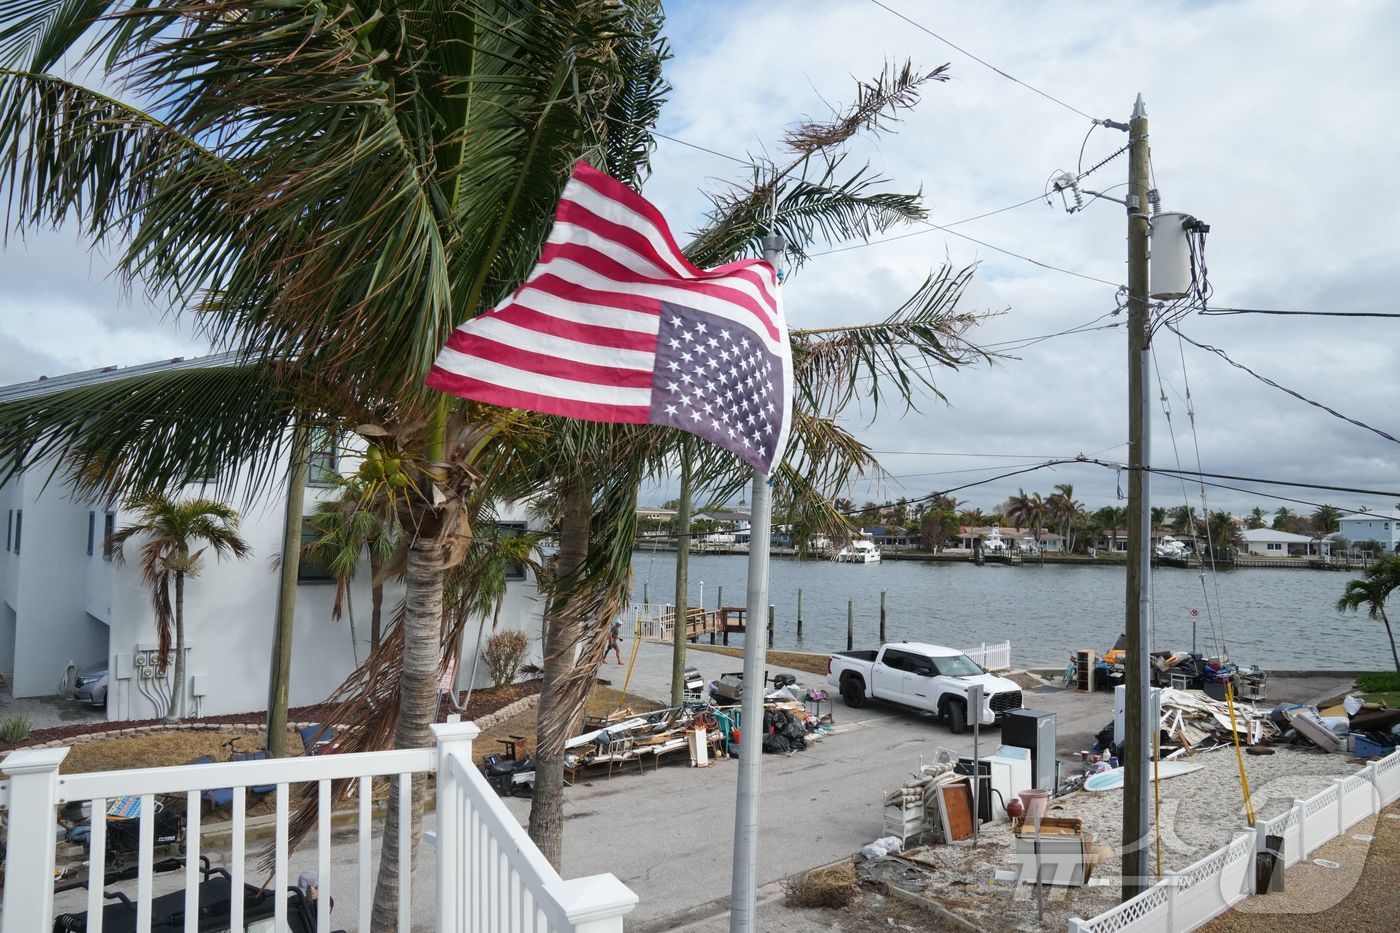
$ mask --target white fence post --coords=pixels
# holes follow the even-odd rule
[[[1342,786],[1346,778],[1332,778],[1332,784],[1336,792],[1337,804],[1337,829],[1336,836],[1340,837],[1344,834],[1348,826],[1347,822],[1344,790]]]
[[[1176,872],[1167,871],[1162,873],[1162,877],[1159,883],[1166,887],[1167,919],[1166,930],[1177,930],[1176,920],[1178,885]]]
[[[1371,798],[1370,811],[1372,815],[1379,814],[1383,808],[1382,799],[1379,783],[1378,761],[1372,761],[1363,768],[1371,789]]]
[[[437,889],[435,895],[436,910],[435,929],[440,933],[453,933],[465,929],[465,918],[459,915],[462,899],[459,894],[467,866],[459,863],[461,819],[459,811],[463,804],[463,793],[451,764],[452,757],[457,757],[469,767],[474,767],[472,760],[473,741],[481,731],[473,722],[462,722],[454,715],[445,723],[429,725],[437,741],[438,756],[436,794],[437,848],[436,859]]]
[[[633,910],[638,902],[638,896],[611,873],[582,878],[556,881],[546,888],[564,913],[569,923],[569,933],[623,933],[623,917]]]
[[[27,933],[48,930],[52,924],[58,768],[70,749],[64,748],[23,750],[10,753],[0,764],[0,768],[9,778],[6,875],[0,929],[5,933]]]

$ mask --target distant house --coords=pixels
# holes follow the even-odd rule
[[[1339,520],[1339,534],[1352,543],[1372,540],[1381,542],[1389,553],[1400,553],[1400,506],[1387,512],[1363,512],[1345,516]]]
[[[970,551],[974,550],[976,541],[980,539],[985,542],[989,538],[999,538],[1008,546],[1014,546],[1022,550],[1032,551],[1036,549],[1035,537],[1031,530],[991,526],[960,526],[956,540],[956,544],[948,549]],[[1040,551],[1063,552],[1065,548],[1065,540],[1063,536],[1043,529],[1040,534]]]
[[[1331,545],[1329,541],[1313,539],[1307,536],[1265,528],[1243,529],[1240,533],[1244,543],[1243,550],[1251,556],[1286,557],[1326,556],[1330,553]]]
[[[919,535],[913,530],[894,525],[873,525],[860,528],[860,533],[868,537],[880,548],[904,548],[916,546],[920,543]]]
[[[676,510],[658,507],[637,507],[636,516],[638,520],[644,523],[663,523],[668,522],[676,518],[677,514]]]

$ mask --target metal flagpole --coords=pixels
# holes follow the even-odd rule
[[[763,676],[767,642],[764,625],[767,617],[772,503],[769,477],[755,469],[752,483],[746,614],[745,618],[743,680],[740,727],[741,733],[732,869],[730,920],[730,933],[751,933],[755,928],[763,707],[764,690]],[[787,245],[784,237],[771,235],[763,239],[764,258],[776,270]]]

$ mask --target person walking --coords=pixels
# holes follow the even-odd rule
[[[617,657],[617,662],[620,666],[623,662],[620,651],[620,640],[622,628],[622,624],[620,620],[615,620],[611,626],[609,634],[609,641],[604,653],[605,663],[609,652],[615,653]]]

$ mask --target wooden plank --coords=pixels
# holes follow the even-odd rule
[[[973,813],[971,787],[966,781],[956,781],[941,785],[938,789],[940,814],[944,819],[948,842],[954,842],[972,838],[973,832]]]

